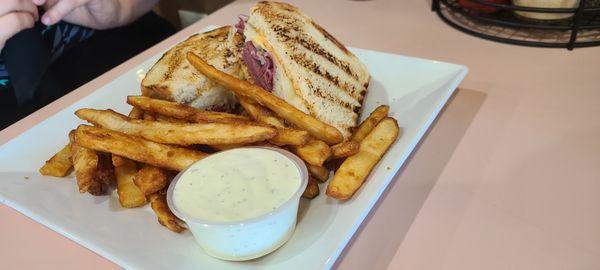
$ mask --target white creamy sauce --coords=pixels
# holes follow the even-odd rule
[[[173,197],[174,203],[179,210],[187,215],[207,221],[220,222],[228,222],[239,221],[259,216],[271,212],[291,198],[298,189],[301,182],[300,173],[296,165],[285,156],[277,152],[265,149],[255,148],[241,148],[212,155],[193,165],[180,177],[173,191]]]

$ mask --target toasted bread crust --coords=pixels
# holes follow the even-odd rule
[[[156,85],[152,85],[146,86],[142,85],[141,91],[143,96],[147,96],[147,97],[159,99],[163,100],[174,101],[173,98],[171,89],[165,86]]]

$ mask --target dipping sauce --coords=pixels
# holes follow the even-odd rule
[[[300,198],[308,182],[308,171],[302,160],[286,150],[267,147],[249,147],[234,149],[216,153],[195,163],[175,177],[166,193],[169,207],[177,217],[185,221],[197,242],[207,254],[220,259],[236,261],[249,260],[263,256],[277,249],[290,239],[295,229]]]
[[[211,222],[233,222],[240,221],[263,215],[273,211],[286,202],[297,192],[301,182],[301,175],[297,165],[284,155],[275,151],[259,148],[242,148],[214,154],[194,164],[182,174],[173,191],[173,201],[178,210],[187,216]]]

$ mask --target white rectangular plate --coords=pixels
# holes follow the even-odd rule
[[[73,177],[62,179],[42,176],[37,172],[44,162],[67,143],[67,133],[81,123],[73,114],[78,108],[110,108],[126,114],[130,108],[125,101],[125,96],[139,94],[140,78],[161,55],[156,55],[73,105],[66,108],[0,147],[0,201],[65,236],[79,243],[127,269],[324,269],[331,267],[357,229],[467,72],[464,66],[359,49],[351,49],[368,67],[373,76],[364,105],[363,119],[375,108],[382,104],[390,104],[392,116],[397,119],[402,131],[401,136],[373,171],[364,185],[350,201],[340,203],[323,194],[326,185],[321,185],[322,194],[312,201],[302,200],[297,229],[290,241],[274,253],[259,259],[247,262],[226,262],[207,256],[195,243],[190,233],[174,234],[157,223],[154,215],[148,207],[140,209],[122,209],[114,195],[98,197],[78,193]]]

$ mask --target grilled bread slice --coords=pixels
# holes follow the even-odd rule
[[[237,77],[241,76],[240,62],[240,54],[244,43],[243,36],[235,31],[234,27],[226,26],[211,31],[194,35],[167,51],[157,63],[151,68],[142,81],[142,95],[172,101],[183,104],[187,104],[197,108],[211,110],[228,110],[235,106],[237,102],[233,94],[227,89],[209,80],[189,64],[186,58],[187,52],[194,52],[216,68]]]
[[[310,18],[291,5],[283,3],[263,1],[258,3],[251,8],[249,17],[244,26],[244,33],[246,40],[252,41],[255,47],[262,49],[269,53],[274,63],[275,68],[273,78],[273,93],[299,109],[340,130],[346,139],[350,136],[352,129],[356,126],[363,102],[371,77],[365,65],[358,60],[349,50]]]

